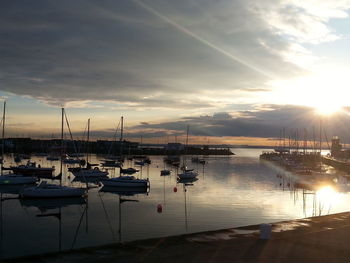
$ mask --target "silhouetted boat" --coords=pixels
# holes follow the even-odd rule
[[[37,183],[38,179],[37,177],[27,176],[29,177],[24,176],[21,174],[12,174],[14,173],[4,175],[3,172],[3,162],[1,162],[1,168],[0,185],[8,185],[29,184]],[[2,141],[4,141],[5,128],[6,110],[6,101],[4,101],[3,111],[2,124]],[[2,144],[1,153],[1,160],[4,160],[4,144]]]
[[[184,169],[182,173],[181,173],[176,176],[180,179],[193,179],[197,177],[198,175],[198,173],[193,171],[193,169]]]
[[[101,179],[101,183],[105,186],[124,187],[149,187],[150,184],[148,179],[138,179],[133,176],[119,176],[119,177],[103,179]]]
[[[39,179],[36,177],[30,176],[26,176],[15,174],[6,174],[8,175],[4,175],[0,176],[0,185],[9,185],[28,184],[33,184],[37,182],[38,182]]]
[[[130,167],[131,168],[125,168],[127,169],[120,168],[120,173],[123,174],[133,174],[139,171],[140,170],[138,170],[134,168]]]
[[[117,160],[104,160],[101,164],[102,167],[122,167],[122,163],[120,162],[115,161]]]
[[[171,170],[165,169],[164,169],[160,171],[160,175],[162,176],[166,176],[171,174]]]
[[[69,168],[68,171],[72,173],[75,177],[90,177],[88,178],[94,177],[92,178],[101,177],[107,177],[109,172],[100,170],[98,167],[94,167],[93,170],[88,164],[88,167],[86,168],[79,167]]]
[[[24,176],[35,176],[45,178],[52,178],[53,176],[53,172],[55,171],[55,167],[41,167],[40,165],[36,165],[36,164],[37,163],[28,161],[27,164],[23,165],[15,166],[10,166],[10,169],[3,167],[3,170],[7,170],[11,169],[14,174],[20,174]]]
[[[59,185],[52,184],[48,184],[46,181],[42,181],[38,186],[24,188],[20,193],[20,197],[23,198],[52,198],[73,197],[81,197],[86,195],[86,189],[82,188],[78,188]]]
[[[186,164],[186,157],[188,146],[188,140],[189,130],[189,126],[187,126],[186,144],[185,150],[186,150],[185,156],[183,158],[182,173],[181,173],[176,176],[180,179],[192,179],[197,177],[198,175],[198,173],[194,172],[193,169],[187,169]]]

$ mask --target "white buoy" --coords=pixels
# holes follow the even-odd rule
[[[270,239],[272,230],[272,225],[270,224],[261,224],[260,227],[260,239]]]

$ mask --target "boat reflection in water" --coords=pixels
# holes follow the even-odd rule
[[[118,196],[118,200],[117,198],[118,204],[118,243],[122,242],[122,204],[126,202],[139,202],[139,200],[135,199],[131,199],[129,198],[133,196],[142,194],[147,196],[149,192],[149,188],[141,187],[113,187],[103,186],[100,190],[99,192],[104,193],[114,194]],[[109,222],[109,218],[107,218],[109,224],[111,229],[112,235],[114,235],[113,230],[110,223]],[[102,198],[101,196],[101,201],[103,205],[104,209],[105,208],[104,203]],[[105,214],[108,215],[106,211],[105,210]]]
[[[40,199],[20,199],[20,203],[23,207],[27,208],[32,207],[36,207],[41,212],[35,216],[39,218],[48,217],[52,217],[58,219],[58,251],[61,252],[62,250],[62,209],[71,206],[75,205],[80,206],[85,206],[81,215],[78,226],[77,226],[72,245],[70,249],[73,249],[75,244],[81,223],[85,214],[86,220],[86,229],[87,227],[87,216],[88,204],[86,199],[81,197],[76,197],[72,198],[62,198]],[[51,210],[55,210],[52,213]]]
[[[179,179],[178,177],[177,182],[178,183],[183,184],[184,201],[184,205],[185,221],[185,227],[186,233],[188,230],[188,217],[187,200],[187,188],[191,186],[194,186],[194,182],[195,182],[199,179],[197,178],[193,178]]]

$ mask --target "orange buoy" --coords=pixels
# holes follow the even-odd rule
[[[173,190],[176,194],[177,191],[177,187],[174,187]]]
[[[163,205],[159,204],[157,206],[157,211],[158,213],[162,213],[162,206]]]

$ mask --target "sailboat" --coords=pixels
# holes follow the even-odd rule
[[[99,169],[99,167],[95,166],[97,167],[92,168],[92,166],[89,162],[89,149],[87,152],[87,167],[83,168],[84,167],[79,167],[69,168],[68,171],[72,173],[75,177],[92,178],[107,177],[108,173],[107,171],[103,171]],[[90,122],[90,119],[88,119],[88,124],[87,141],[87,145],[89,145]]]
[[[130,175],[126,176],[122,175],[122,173],[128,173],[136,172],[137,170],[133,168],[129,168],[125,169],[120,168],[120,175],[119,177],[111,178],[102,178],[101,182],[104,186],[125,187],[144,187],[148,188],[150,184],[149,180],[147,179],[138,179],[135,177]],[[120,150],[121,155],[122,155],[122,151],[123,133],[123,117],[121,117],[121,135],[120,140],[121,144],[120,145],[121,149]]]
[[[62,186],[62,176],[63,164],[61,158],[60,167],[60,173],[59,177],[60,181],[60,185],[50,184],[49,185],[46,181],[42,181],[38,186],[24,188],[20,193],[20,198],[50,198],[73,197],[81,197],[86,195],[86,189],[82,188],[78,188],[66,186]],[[63,153],[63,141],[64,119],[64,108],[62,108],[62,112],[61,135],[61,156]]]
[[[4,101],[3,111],[2,124],[2,139],[1,160],[1,168],[0,185],[6,185],[27,184],[32,184],[37,183],[38,179],[37,177],[29,176],[25,176],[21,174],[12,173],[4,175],[3,172],[4,152],[4,147],[5,127],[6,101]]]
[[[189,126],[187,126],[186,146],[185,151],[185,157],[184,155],[183,160],[182,173],[181,173],[177,175],[179,179],[192,179],[197,177],[198,175],[198,173],[193,170],[195,169],[187,169],[186,164],[186,157],[188,145],[188,138],[189,130]]]

